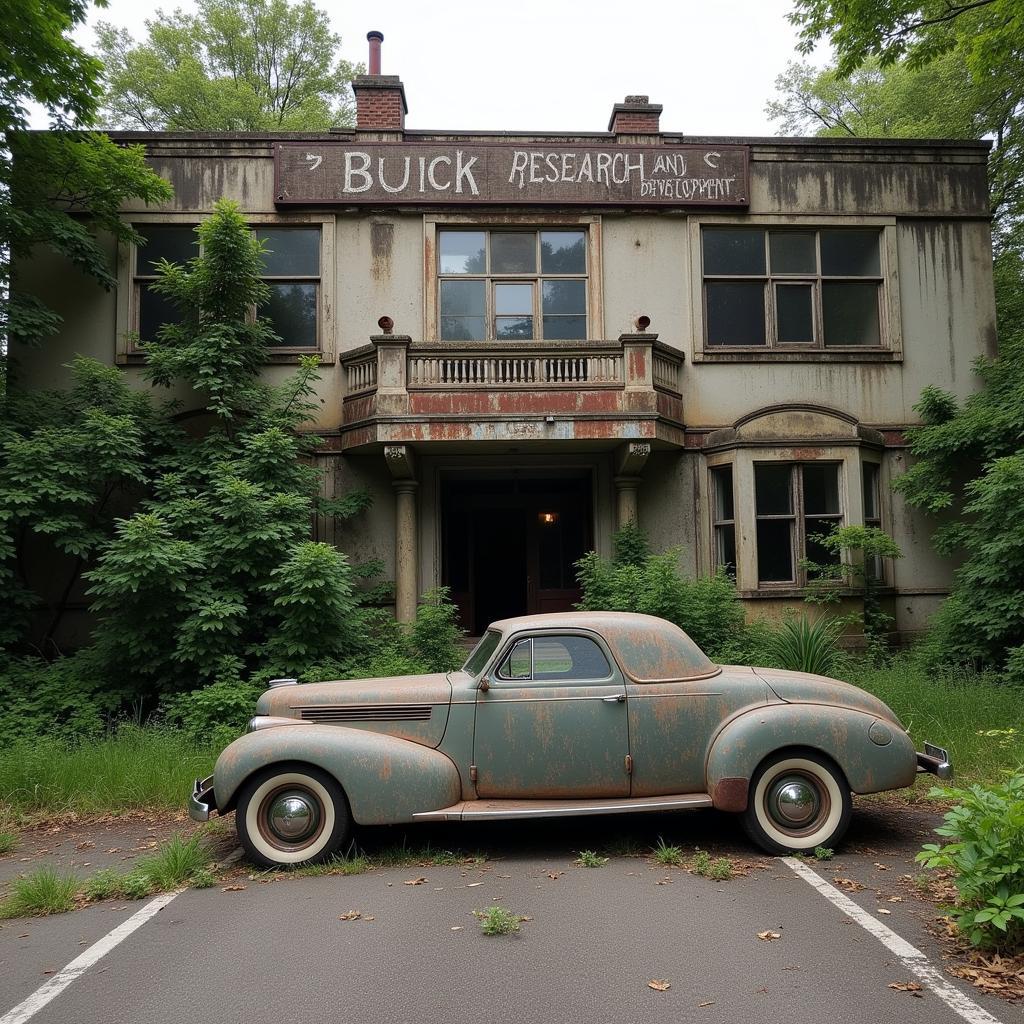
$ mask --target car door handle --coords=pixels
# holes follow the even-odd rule
[[[624,703],[626,700],[626,695],[623,693],[619,693],[601,698],[604,703]]]

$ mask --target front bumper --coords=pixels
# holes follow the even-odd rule
[[[953,767],[950,762],[947,750],[929,743],[925,743],[925,752],[917,752],[917,771],[933,774],[942,780],[947,780],[953,777]]]
[[[195,779],[193,791],[188,803],[189,815],[195,821],[204,822],[209,820],[211,813],[217,811],[213,788],[213,774],[203,779]]]

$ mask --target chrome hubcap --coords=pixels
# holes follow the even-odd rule
[[[789,829],[804,827],[814,820],[820,811],[821,801],[816,787],[804,779],[789,776],[778,779],[772,786],[769,793],[767,804],[770,815],[780,825]]]
[[[317,803],[307,794],[292,791],[279,794],[273,801],[268,810],[268,822],[271,832],[280,840],[290,843],[301,842],[315,833],[319,823],[319,811]]]

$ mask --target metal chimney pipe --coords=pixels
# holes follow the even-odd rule
[[[375,30],[371,30],[367,35],[367,39],[369,43],[369,61],[368,74],[371,76],[377,76],[381,75],[381,44],[384,38],[382,32]]]

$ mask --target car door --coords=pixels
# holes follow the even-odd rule
[[[628,723],[624,682],[613,659],[595,637],[576,632],[522,634],[511,639],[498,656],[487,677],[487,688],[477,691],[474,748],[478,796],[493,798],[584,798],[629,796]]]

